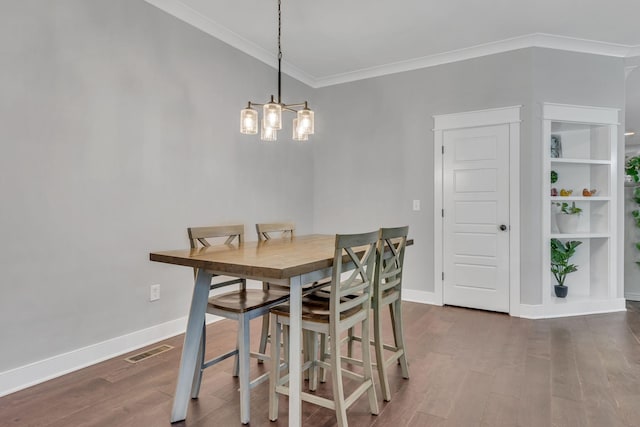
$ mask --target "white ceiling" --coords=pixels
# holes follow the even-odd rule
[[[557,47],[572,50],[607,54],[620,57],[640,55],[640,0],[443,0],[439,1],[421,0],[282,0],[282,38],[285,72],[312,86],[317,87],[472,57],[529,46]],[[275,64],[277,48],[277,0],[146,0],[149,2],[271,65]]]
[[[283,72],[313,87],[320,87],[532,46],[546,47],[629,58],[640,57],[640,0],[347,0],[282,0],[282,32]],[[277,65],[277,0],[145,0],[150,3],[272,66]],[[627,128],[633,127],[639,136],[627,139],[628,143],[640,143],[640,68],[630,74],[628,83],[638,82],[628,97],[632,104],[627,109]]]

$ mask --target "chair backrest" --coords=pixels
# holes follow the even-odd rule
[[[370,308],[370,304],[378,238],[379,231],[360,234],[336,235],[334,261],[332,275],[330,303],[330,324],[339,332],[366,318]],[[348,317],[349,321],[341,326],[340,321]]]
[[[213,226],[205,227],[192,227],[188,228],[188,234],[190,245],[192,249],[198,248],[199,244],[203,247],[207,247],[214,243],[214,240],[221,238],[225,238],[224,244],[232,244],[236,238],[240,244],[244,241],[244,224],[238,225]]]
[[[264,240],[268,240],[272,238],[274,233],[280,233],[280,237],[293,237],[295,232],[295,223],[291,222],[283,222],[281,223],[266,223],[256,224],[256,230],[260,241]]]
[[[403,267],[406,244],[409,226],[389,228],[381,228],[379,232],[379,238],[377,248],[376,272],[374,282],[374,301],[381,301],[384,295],[389,295],[396,292],[398,299],[401,295],[401,291]]]
[[[227,245],[233,244],[236,239],[238,244],[242,244],[244,240],[244,224],[240,224],[238,225],[230,225],[199,227],[191,227],[187,228],[190,245],[192,249],[196,249],[199,247],[208,247],[214,244],[218,241]],[[222,282],[221,284],[225,284],[241,283],[240,279]],[[194,276],[196,278],[198,269],[194,267]],[[218,287],[219,284],[212,284],[212,288]]]

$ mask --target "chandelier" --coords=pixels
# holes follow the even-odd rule
[[[262,104],[249,101],[247,107],[241,110],[240,132],[243,134],[257,134],[260,122],[260,127],[261,140],[266,141],[277,141],[277,131],[282,129],[282,112],[287,111],[295,114],[297,116],[293,119],[292,136],[293,140],[300,141],[307,141],[309,135],[314,133],[314,112],[308,108],[307,102],[292,104],[286,104],[282,102],[281,95],[281,64],[282,60],[281,39],[281,0],[278,0],[278,90],[277,103],[272,94],[269,102]],[[252,107],[262,107],[263,115],[261,122],[259,118],[258,110]]]

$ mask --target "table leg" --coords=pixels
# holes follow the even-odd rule
[[[239,329],[238,333],[239,339],[239,379],[240,385],[239,389],[240,393],[240,416],[242,424],[248,424],[250,419],[250,381],[249,377],[250,363],[250,320],[244,315],[240,315],[239,320]]]
[[[301,425],[301,366],[301,315],[302,285],[300,276],[290,278],[290,323],[289,364],[289,426],[297,427]]]
[[[198,273],[194,287],[183,347],[176,389],[171,418],[172,423],[184,420],[186,417],[194,373],[197,366],[198,352],[203,331],[203,325],[205,317],[207,302],[212,275],[201,268]]]

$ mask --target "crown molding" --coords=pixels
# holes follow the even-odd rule
[[[562,50],[599,55],[618,57],[627,57],[640,55],[640,46],[632,46],[587,40],[541,33],[535,33],[526,35],[456,50],[442,53],[350,72],[316,79],[314,87],[323,87],[401,72],[408,71],[456,62],[526,48],[536,47]]]
[[[630,48],[628,54],[625,56],[628,57],[636,57],[640,56],[640,45],[638,46],[634,46]]]
[[[277,56],[273,53],[246,39],[227,28],[212,20],[178,0],[144,0],[148,3],[185,22],[204,32],[266,64],[275,69],[278,67],[277,60]],[[311,87],[315,87],[315,78],[289,63],[283,60],[282,65],[282,72]]]
[[[282,72],[313,88],[319,88],[376,77],[456,62],[526,48],[537,47],[624,58],[629,57],[640,56],[640,45],[636,46],[602,42],[542,33],[535,33],[456,50],[358,70],[326,76],[314,76],[283,60]],[[178,0],[144,0],[148,3],[162,10],[272,67],[277,69],[277,60],[275,55],[207,17]]]

